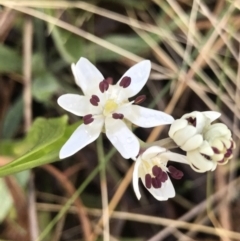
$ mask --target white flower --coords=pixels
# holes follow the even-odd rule
[[[132,181],[134,190],[137,197],[140,200],[141,196],[139,189],[138,179],[141,178],[142,181],[147,190],[159,201],[167,200],[175,196],[175,191],[171,181],[168,175],[168,172],[174,179],[182,179],[183,173],[172,166],[166,167],[169,160],[181,163],[187,164],[186,157],[169,151],[164,148],[156,146],[152,146],[138,156],[134,168]]]
[[[220,113],[211,111],[205,112],[198,112],[196,111],[189,114],[183,116],[172,124],[170,128],[169,135],[176,143],[183,150],[187,152],[187,159],[190,165],[195,171],[199,172],[214,171],[217,165],[218,164],[222,165],[227,163],[230,158],[232,158],[232,152],[235,144],[231,137],[231,131],[227,127],[227,126],[221,123],[213,124],[210,123],[220,116]]]
[[[143,87],[148,79],[151,68],[151,64],[149,60],[145,60],[131,67],[115,85],[111,85],[111,78],[105,79],[95,66],[91,64],[86,58],[80,58],[76,65],[72,63],[72,70],[77,84],[82,90],[85,96],[73,94],[66,94],[59,97],[58,104],[67,111],[79,116],[83,116],[83,124],[78,127],[69,139],[64,145],[60,151],[60,158],[65,158],[75,153],[98,138],[102,130],[105,131],[108,138],[124,158],[134,157],[138,154],[140,146],[137,138],[128,127],[132,123],[138,126],[145,127],[152,127],[164,124],[171,124],[174,119],[169,115],[162,112],[142,107],[136,105],[146,98],[143,96],[139,96],[133,101],[129,102],[128,98],[135,96]]]

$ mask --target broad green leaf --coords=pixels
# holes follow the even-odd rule
[[[32,72],[33,76],[37,76],[41,75],[46,72],[46,67],[44,58],[42,53],[37,53],[33,55],[32,60]]]
[[[114,35],[111,35],[104,38],[107,41],[115,45],[131,52],[138,55],[143,55],[149,52],[150,48],[148,44],[141,38],[137,35],[123,35],[118,34]],[[85,46],[81,53],[82,56],[90,56],[90,60],[92,55],[91,53],[94,53],[94,57],[96,61],[115,61],[123,57],[118,54],[114,52],[95,44],[91,43],[89,43],[89,44]],[[151,36],[156,40],[159,40],[159,37],[153,36],[155,37]]]
[[[0,44],[0,73],[8,73],[17,72],[21,72],[22,68],[22,61],[20,55],[15,50],[11,48],[6,46],[7,45]]]
[[[38,101],[44,103],[48,103],[53,94],[60,89],[60,84],[59,86],[58,82],[54,76],[50,72],[46,72],[38,76],[34,79],[33,84],[32,93],[34,98]]]
[[[49,24],[49,25],[52,29],[51,34],[52,32],[53,41],[54,39],[57,48],[62,57],[66,62],[71,63],[75,62],[82,56],[83,42],[83,38],[80,37],[65,30]],[[85,49],[85,44],[84,47]]]
[[[3,123],[2,135],[1,135],[3,139],[8,139],[12,137],[16,132],[19,127],[23,114],[23,102],[22,97],[21,97],[17,99],[9,109],[7,112],[5,117]]]
[[[21,155],[24,154],[24,157],[28,156],[26,155],[31,155],[42,149],[43,149],[52,143],[60,138],[64,133],[66,126],[68,118],[65,114],[64,116],[56,118],[46,119],[41,117],[36,119],[33,124],[26,137],[25,140],[16,147],[15,151]]]
[[[81,121],[62,129],[64,129],[64,134],[63,132],[61,136],[59,130],[58,133],[58,138],[56,135],[53,142],[53,139],[50,134],[51,141],[49,141],[46,145],[46,139],[44,143],[45,144],[39,144],[43,142],[42,141],[35,143],[31,150],[24,155],[10,163],[0,168],[0,176],[4,176],[25,170],[53,162],[59,160],[59,152],[64,143],[67,141],[73,132],[81,123]],[[65,119],[66,121],[66,117],[63,117],[59,118],[51,119],[54,120],[56,125],[56,119],[61,120]],[[41,135],[45,136],[44,140],[47,135],[43,129],[43,133]],[[54,132],[54,127],[51,131],[48,127],[48,132]],[[47,122],[46,118],[45,120],[45,124]],[[64,126],[62,122],[62,127]]]

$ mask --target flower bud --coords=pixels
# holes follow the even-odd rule
[[[179,147],[183,150],[187,152],[187,159],[190,165],[195,171],[200,172],[205,172],[210,170],[214,170],[218,164],[222,165],[227,163],[230,158],[232,158],[233,149],[235,148],[235,144],[231,136],[231,132],[225,124],[220,123],[214,124],[210,123],[220,116],[220,113],[210,111],[206,112],[198,112],[196,111],[189,114],[183,116],[172,124],[169,131],[169,135]]]

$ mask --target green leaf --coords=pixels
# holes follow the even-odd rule
[[[7,112],[3,122],[2,137],[4,139],[9,139],[14,136],[14,135],[18,129],[23,115],[23,102],[22,97],[21,97],[17,99],[9,109],[8,112]]]
[[[104,38],[107,41],[115,45],[131,52],[138,55],[143,55],[149,52],[150,48],[148,44],[141,38],[137,35],[124,35],[116,34],[114,35],[110,35]],[[91,43],[87,45],[86,44],[81,54],[83,56],[87,56],[91,59],[92,53],[94,53],[95,62],[96,61],[116,61],[123,57],[114,52],[95,44]],[[159,41],[159,37],[152,35],[153,39],[154,39]]]
[[[48,103],[54,93],[60,89],[60,84],[59,86],[58,82],[54,76],[49,72],[45,72],[34,79],[33,84],[32,93],[34,98],[38,101],[44,103]]]
[[[66,116],[60,118],[56,118],[48,120],[40,118],[32,131],[27,137],[26,143],[23,146],[27,143],[32,146],[29,151],[25,154],[19,158],[8,164],[0,168],[0,177],[4,176],[25,170],[39,166],[59,160],[59,152],[64,143],[67,141],[73,132],[81,123],[81,121],[74,124],[65,128],[67,119]],[[34,144],[28,143],[31,139]]]
[[[22,66],[22,61],[20,55],[13,49],[2,44],[0,44],[0,73],[8,73],[17,72],[21,72]]]
[[[82,56],[83,42],[83,38],[80,37],[65,30],[49,24],[50,28],[51,26],[52,31],[51,31],[53,39],[59,52],[61,56],[66,62],[71,63],[75,62]]]

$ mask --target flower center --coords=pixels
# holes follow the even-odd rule
[[[110,99],[106,101],[103,111],[103,115],[106,116],[107,116],[112,113],[118,108],[118,104],[112,99]]]

